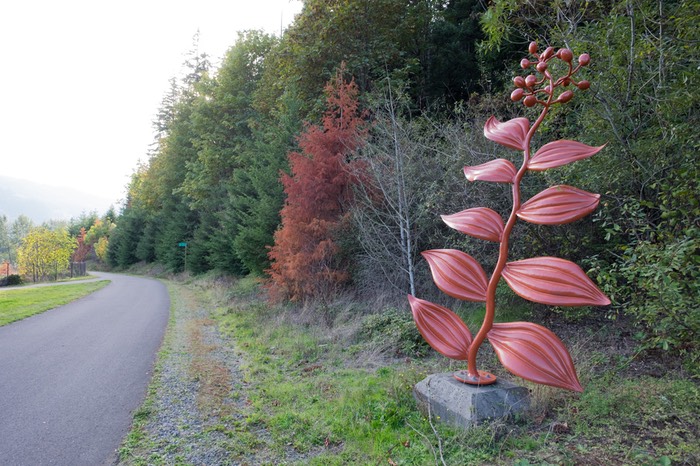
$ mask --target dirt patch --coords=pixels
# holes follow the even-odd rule
[[[231,375],[225,364],[214,356],[219,346],[205,342],[204,334],[214,331],[214,321],[208,318],[190,320],[187,324],[187,334],[191,357],[189,371],[194,380],[198,382],[197,405],[203,413],[212,416],[225,416],[233,414],[231,405],[227,402],[232,392]]]

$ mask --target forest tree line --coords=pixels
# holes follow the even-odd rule
[[[487,206],[505,216],[510,202],[507,187],[466,182],[461,167],[509,155],[483,137],[483,124],[491,114],[502,120],[522,116],[534,119],[534,111],[509,100],[513,77],[526,73],[517,66],[531,41],[591,54],[591,62],[584,74],[591,83],[589,91],[577,91],[571,104],[555,110],[540,132],[543,140],[571,139],[606,148],[589,160],[533,176],[523,188],[527,197],[552,184],[567,184],[603,194],[596,214],[562,227],[517,224],[518,245],[510,254],[515,259],[537,255],[561,256],[579,263],[613,301],[609,316],[622,311],[636,320],[648,344],[688,353],[697,346],[700,318],[696,302],[700,286],[700,190],[698,172],[698,82],[700,6],[697,1],[621,0],[605,2],[431,0],[308,0],[292,25],[279,37],[256,31],[242,32],[216,69],[196,47],[188,55],[182,77],[172,79],[154,123],[155,141],[147,161],[134,170],[124,204],[109,235],[108,260],[114,267],[127,267],[138,262],[158,262],[171,271],[183,271],[186,256],[179,243],[187,243],[187,271],[197,274],[213,271],[264,277],[273,298],[297,300],[326,298],[342,290],[367,298],[385,295],[402,299],[407,293],[436,294],[420,251],[435,248],[460,248],[484,264],[492,264],[497,253],[493,246],[451,231],[439,217],[474,206]]]

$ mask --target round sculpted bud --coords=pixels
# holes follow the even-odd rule
[[[553,47],[547,47],[540,57],[541,60],[546,60],[550,58],[553,55],[554,49]]]
[[[515,86],[520,88],[525,87],[525,79],[521,76],[516,76],[513,80],[513,82]]]
[[[537,80],[536,76],[534,75],[528,75],[525,79],[525,85],[529,88],[533,87],[536,84]]]
[[[547,85],[544,89],[545,93],[550,94],[551,94],[552,90],[552,89],[551,85]]]
[[[537,43],[533,41],[533,42],[530,43],[528,49],[530,54],[534,54],[537,52],[538,48],[538,47]]]
[[[577,85],[578,88],[582,90],[586,90],[590,88],[590,82],[586,80],[581,80]]]
[[[523,58],[520,63],[521,68],[525,69],[529,68],[530,64],[531,64],[528,58]]]
[[[533,95],[529,95],[524,98],[523,102],[526,107],[532,107],[536,104],[537,100],[535,96]]]
[[[536,68],[540,73],[544,73],[547,69],[548,66],[546,62],[539,62],[536,67]]]
[[[585,53],[579,56],[578,61],[581,66],[587,66],[590,62],[590,58],[589,54]]]
[[[513,90],[510,96],[511,100],[514,102],[520,101],[523,97],[525,91],[521,88],[516,88],[518,89]]]
[[[573,58],[573,54],[570,49],[563,48],[565,49],[560,49],[557,53],[557,57],[563,61],[569,63]]]
[[[570,101],[573,97],[574,95],[573,91],[569,90],[567,90],[561,94],[557,100],[558,102],[562,103],[566,103]]]

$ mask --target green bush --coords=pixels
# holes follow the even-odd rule
[[[8,286],[12,286],[19,285],[23,284],[23,280],[21,276],[16,274],[11,275],[7,276],[6,280],[4,280],[4,285]]]
[[[363,319],[361,329],[361,335],[364,339],[386,345],[395,349],[398,354],[409,356],[425,356],[430,348],[420,334],[409,311],[404,311],[394,308],[389,308],[380,313],[367,316]]]
[[[626,253],[620,268],[620,275],[624,278],[628,288],[626,312],[644,327],[643,341],[649,346],[655,346],[667,350],[673,350],[697,360],[700,334],[700,309],[697,304],[700,294],[700,235],[697,230],[691,230],[694,236],[682,236],[673,241],[658,244],[647,241],[641,242]]]

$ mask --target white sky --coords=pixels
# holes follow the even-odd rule
[[[201,0],[193,1],[171,0],[11,0],[0,3],[0,90],[0,174],[56,186],[69,186],[116,204],[125,194],[125,188],[139,160],[145,160],[148,146],[153,140],[152,121],[169,86],[168,80],[179,73],[186,52],[191,49],[193,35],[200,30],[200,51],[207,52],[216,64],[236,39],[238,31],[257,28],[279,36],[281,24],[288,25],[303,6],[299,0]]]

